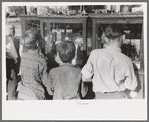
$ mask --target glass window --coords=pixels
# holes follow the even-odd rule
[[[27,30],[31,28],[38,28],[36,29],[40,30],[40,21],[38,20],[26,20],[25,23],[25,30]]]
[[[73,61],[73,64],[79,65],[83,65],[83,34],[82,29],[83,31],[83,25],[80,23],[45,23],[44,22],[43,27],[44,38],[46,42],[45,51],[46,54],[52,51],[53,51],[54,47],[58,44],[63,41],[70,41],[74,42],[74,43],[76,47],[76,55]],[[53,46],[54,44],[55,46]]]

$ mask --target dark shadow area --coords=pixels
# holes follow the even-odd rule
[[[45,91],[45,96],[46,100],[52,100],[53,98],[53,96],[49,95],[47,90],[45,86],[43,86],[43,87]]]
[[[47,68],[48,66],[47,72],[48,72],[53,68],[55,68],[59,66],[59,65],[55,60],[55,54],[52,52],[50,52],[46,54],[47,60]]]
[[[83,98],[81,95],[81,99],[94,99],[95,95],[95,93],[93,91],[93,86],[92,82],[84,82],[84,87],[88,88],[87,89],[87,93]],[[81,67],[82,69],[85,64],[86,64],[89,57],[89,55],[87,55],[87,53],[84,49],[83,54],[83,66]]]
[[[52,48],[51,52],[49,52],[45,55],[47,58],[47,62],[48,70],[47,68],[48,73],[52,68],[55,68],[59,66],[59,64],[55,61],[55,57],[57,53],[57,48],[56,50],[57,46],[55,45],[55,41],[54,43],[53,41]]]
[[[86,88],[87,86],[88,90],[88,91],[86,95],[84,95],[86,96],[81,99],[94,99],[95,97],[95,93],[93,91],[93,86],[92,82],[85,82],[84,84]]]

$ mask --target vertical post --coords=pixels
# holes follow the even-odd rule
[[[58,33],[54,32],[54,40],[52,40],[52,45],[54,41],[55,43],[57,40],[57,34]],[[55,24],[57,23],[53,23],[53,28],[56,29],[56,28]]]
[[[140,48],[141,46],[140,51],[140,67],[141,73],[144,73],[144,25],[143,27],[144,24],[142,22],[142,30],[141,37]]]
[[[80,14],[82,11],[82,5],[80,5]]]
[[[83,50],[87,51],[86,50],[87,45],[86,42],[86,20],[84,20],[83,23]]]
[[[26,21],[24,17],[21,17],[21,27],[22,35],[26,30]]]
[[[93,20],[92,25],[93,28],[92,33],[92,49],[95,49],[96,36],[96,22],[97,21]]]
[[[48,53],[48,51],[51,51],[51,36],[50,36],[50,23],[49,22],[47,22],[47,46],[46,47],[49,48],[46,50],[46,53]],[[47,50],[48,50],[48,51]]]
[[[144,85],[145,87],[144,76],[144,23],[142,23],[142,31],[141,35],[140,48],[140,69],[139,74],[141,82],[141,87],[142,87],[140,91],[142,98],[146,97],[144,96],[145,94],[145,89]]]
[[[86,20],[83,20],[83,34],[82,32],[83,36],[83,66],[86,62],[87,56],[87,43],[86,32],[87,28],[86,30],[86,24],[87,26]]]
[[[43,29],[44,24],[43,21],[39,20],[40,22],[40,31],[42,38],[42,39],[45,43],[45,38],[44,34]],[[42,52],[45,56],[46,49],[46,46],[44,46],[43,50],[42,48]]]
[[[43,21],[40,20],[40,31],[42,38],[44,38],[43,31]]]
[[[26,15],[27,13],[27,11],[26,6],[24,6],[22,7],[23,11],[23,14]]]

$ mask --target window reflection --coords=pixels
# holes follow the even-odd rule
[[[82,31],[83,29],[83,25],[79,23],[80,24],[76,23],[45,23],[44,22],[43,27],[44,38],[46,42],[45,51],[46,54],[52,51],[52,47],[54,47],[51,45],[55,45],[58,44],[63,41],[70,41],[74,42],[74,43],[76,47],[76,55],[72,63],[78,65],[83,65],[83,35]]]
[[[25,29],[27,30],[31,28],[35,28],[39,30],[40,30],[40,21],[38,20],[26,20],[25,23]]]

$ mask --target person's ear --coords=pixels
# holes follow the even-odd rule
[[[60,58],[59,53],[57,51],[56,55],[59,59]]]
[[[37,43],[36,42],[38,49],[40,49],[39,42],[38,40]]]
[[[126,37],[125,33],[122,37],[123,42],[124,41]]]
[[[125,40],[125,34],[121,36],[120,39],[120,40],[122,44]]]

